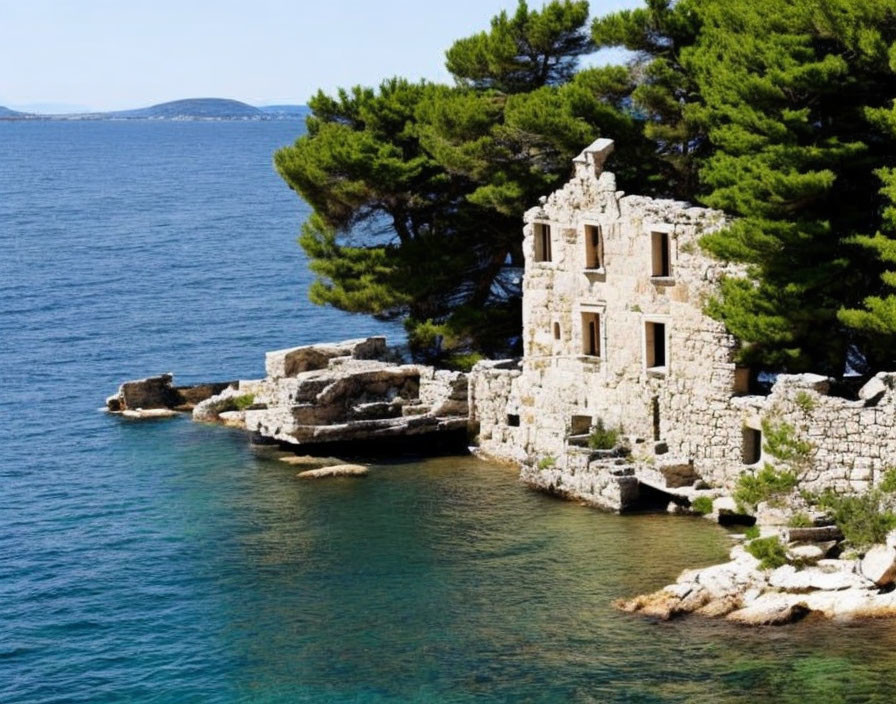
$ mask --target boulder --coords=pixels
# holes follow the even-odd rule
[[[227,386],[222,392],[203,401],[197,404],[192,411],[193,419],[197,421],[201,421],[210,422],[219,420],[219,415],[223,412],[237,410],[236,406],[235,399],[243,395],[239,390],[232,386]]]
[[[369,473],[369,469],[365,465],[349,464],[341,464],[300,472],[296,476],[300,478],[307,479],[334,477],[351,477],[364,476]]]
[[[791,528],[787,529],[787,540],[790,542],[798,542],[803,543],[837,541],[843,539],[842,531],[835,525],[829,526]]]
[[[859,399],[863,400],[869,404],[874,404],[882,398],[885,393],[893,387],[893,373],[881,372],[872,377],[866,384],[859,389],[858,394]]]
[[[896,530],[891,530],[887,535],[885,540],[885,544],[889,547],[896,548]]]
[[[896,581],[896,548],[885,545],[874,545],[865,555],[860,564],[860,571],[863,576],[879,587],[885,587]]]
[[[171,408],[179,404],[181,398],[172,386],[173,374],[167,373],[158,376],[124,382],[120,386],[117,394],[110,397],[106,401],[108,410],[115,412],[129,410],[163,408]]]
[[[793,595],[774,593],[769,592],[762,595],[750,604],[727,615],[725,619],[747,625],[782,625],[792,623],[801,619],[811,611],[806,603]]]
[[[826,551],[820,544],[806,544],[804,545],[795,545],[787,549],[787,558],[793,562],[807,564],[813,564],[825,557]]]
[[[331,360],[342,357],[364,360],[379,359],[386,355],[387,350],[385,337],[370,337],[329,344],[308,345],[267,352],[265,358],[266,376],[276,379],[294,376],[299,373],[327,368]]]
[[[836,591],[850,589],[863,589],[871,586],[866,579],[852,571],[851,564],[839,560],[850,567],[832,570],[826,567],[810,567],[800,570],[792,565],[784,565],[774,570],[769,577],[770,586],[788,592],[804,593],[815,590],[828,591]]]

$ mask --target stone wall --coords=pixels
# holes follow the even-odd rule
[[[598,423],[619,430],[632,453],[626,462],[643,482],[680,482],[682,476],[692,477],[695,486],[731,487],[742,473],[760,466],[769,458],[750,456],[749,443],[758,443],[762,421],[791,424],[813,444],[812,465],[805,478],[808,485],[858,489],[868,486],[886,466],[896,466],[896,428],[891,397],[892,376],[879,378],[876,405],[826,396],[819,377],[782,377],[769,397],[745,396],[747,371],[734,365],[736,342],[723,326],[702,312],[723,276],[741,274],[742,270],[704,255],[699,246],[700,237],[725,225],[722,213],[678,202],[626,195],[616,190],[615,176],[601,169],[613,143],[600,139],[575,160],[575,175],[568,183],[525,214],[524,241],[523,359],[516,369],[500,363],[478,364],[470,379],[471,418],[479,427],[480,450],[493,458],[520,463],[525,482],[611,508],[631,493],[617,491],[622,469],[580,451],[589,429]]]
[[[793,430],[794,439],[808,443],[809,451],[805,467],[800,469],[802,486],[811,490],[830,488],[845,492],[862,492],[879,482],[887,468],[896,468],[896,373],[879,373],[860,389],[858,401],[828,395],[831,380],[817,375],[780,375],[769,396],[734,398],[731,402],[732,409],[742,421],[741,428],[762,429],[762,421],[774,425],[785,424]],[[723,479],[729,482],[737,474],[735,465]],[[766,455],[761,458],[760,463],[775,459]]]

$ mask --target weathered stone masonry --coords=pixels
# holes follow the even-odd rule
[[[814,447],[806,480],[810,485],[861,489],[873,482],[886,467],[896,465],[893,376],[884,374],[877,381],[878,398],[852,401],[826,396],[826,380],[814,376],[781,377],[769,397],[746,396],[747,371],[734,365],[735,341],[722,324],[703,314],[704,306],[723,276],[742,273],[737,267],[706,257],[699,248],[700,237],[725,225],[724,214],[674,201],[626,195],[616,190],[615,177],[601,167],[612,149],[612,141],[601,138],[574,160],[575,174],[568,183],[525,214],[523,309],[524,358],[519,362],[481,363],[470,379],[471,417],[479,427],[480,451],[496,459],[519,463],[524,480],[538,487],[579,498],[607,508],[620,509],[636,499],[639,484],[686,493],[705,484],[729,488],[742,472],[761,464],[761,420],[788,423]],[[633,454],[627,459],[601,456],[582,447],[584,437],[598,421],[628,436]]]

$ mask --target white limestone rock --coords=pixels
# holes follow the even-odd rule
[[[863,576],[879,587],[885,587],[896,581],[896,548],[885,545],[874,545],[865,555],[860,564],[860,571]]]
[[[317,469],[308,470],[298,473],[296,476],[303,479],[312,479],[332,477],[355,477],[366,476],[369,472],[369,468],[363,465],[353,464],[343,464],[324,467]]]
[[[794,566],[788,564],[775,569],[769,577],[769,585],[782,591],[801,593],[815,590],[828,591],[835,591],[849,589],[865,589],[871,586],[866,579],[850,570],[829,571],[818,567],[810,567],[800,570]]]
[[[243,395],[241,391],[231,385],[225,389],[220,393],[201,402],[194,407],[192,414],[194,421],[213,422],[218,420],[221,413],[227,411],[236,410],[234,399]]]
[[[815,564],[826,555],[826,551],[822,546],[811,544],[809,545],[795,545],[788,548],[787,553],[788,559],[794,562]]]
[[[795,595],[767,592],[762,595],[746,606],[728,614],[726,618],[731,621],[748,625],[781,625],[795,622],[809,613],[810,609],[802,598]]]
[[[144,420],[155,419],[172,418],[181,415],[177,411],[167,408],[150,408],[146,409],[140,408],[135,409],[127,409],[120,412],[121,417],[133,420]]]

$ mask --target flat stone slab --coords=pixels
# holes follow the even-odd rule
[[[171,418],[181,415],[178,411],[166,408],[151,408],[147,409],[128,409],[117,413],[125,418],[133,420],[143,420],[154,419]]]
[[[289,455],[278,458],[280,461],[293,466],[304,467],[312,469],[316,469],[324,467],[330,467],[340,465],[346,465],[343,461],[335,458],[327,457],[321,457],[306,455]]]
[[[347,464],[335,465],[301,472],[296,475],[298,478],[311,479],[330,477],[350,477],[365,476],[369,473],[369,469],[365,465]]]

